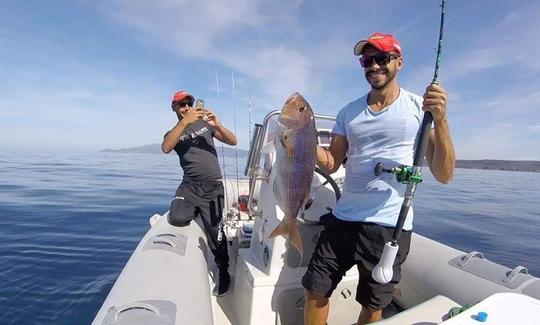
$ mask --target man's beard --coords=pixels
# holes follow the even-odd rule
[[[382,90],[383,89],[391,82],[395,79],[396,75],[396,71],[391,71],[385,68],[381,70],[386,74],[385,79],[385,81],[381,84],[377,84],[371,81],[367,75],[373,71],[370,71],[365,73],[365,77],[369,84],[371,85],[372,89],[378,90]]]

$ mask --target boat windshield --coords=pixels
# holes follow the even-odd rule
[[[266,174],[270,171],[273,160],[274,142],[279,126],[278,125],[279,111],[273,111],[266,116],[261,129],[262,133],[256,137],[255,142],[251,146],[247,165],[246,166],[245,175],[248,176],[250,172],[256,168],[256,166],[262,167],[262,172]],[[318,144],[323,147],[329,147],[331,140],[331,131],[335,123],[335,116],[323,115],[315,114],[315,121],[317,132]]]
[[[315,115],[315,122],[317,130],[318,136],[318,144],[324,147],[328,147],[331,141],[331,131],[335,123],[335,117],[326,115]],[[267,119],[266,131],[263,138],[264,139],[261,148],[267,147],[267,145],[272,143],[275,138],[276,133],[278,129],[278,123],[279,113],[269,115]]]

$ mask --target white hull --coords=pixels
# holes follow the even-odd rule
[[[239,249],[234,256],[237,242],[231,248],[231,271],[233,278],[232,290],[226,296],[217,298],[210,295],[214,266],[210,250],[203,254],[206,240],[200,227],[197,223],[181,228],[168,225],[166,215],[153,217],[156,222],[141,241],[119,277],[92,324],[114,324],[110,317],[120,311],[119,319],[133,313],[133,318],[143,322],[145,313],[155,313],[142,309],[128,309],[137,306],[152,309],[143,302],[169,301],[175,305],[174,322],[163,324],[269,324],[302,324],[303,290],[300,283],[305,267],[295,269],[286,267],[279,273],[270,275],[257,268],[258,261],[251,253],[251,249]],[[509,292],[526,293],[540,299],[540,279],[521,273],[506,286],[470,273],[449,264],[453,259],[465,256],[465,253],[418,235],[414,233],[408,258],[402,269],[402,279],[398,286],[401,295],[394,300],[403,308],[411,308],[438,295],[446,296],[461,305],[480,301],[498,292]],[[351,270],[338,287],[331,299],[331,312],[329,324],[353,324],[361,308],[354,299],[357,280],[355,271]],[[148,243],[154,241],[157,234],[171,234],[186,235],[186,252],[184,256],[165,250],[144,248]],[[469,262],[477,262],[485,265],[486,270],[490,269],[495,278],[504,279],[511,270],[483,259],[474,258]],[[512,289],[518,282],[522,284]],[[122,324],[134,324],[130,321]],[[281,318],[287,318],[284,323]]]

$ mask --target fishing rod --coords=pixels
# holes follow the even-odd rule
[[[251,89],[249,93],[248,108],[248,123],[249,127],[248,127],[250,143],[249,144],[249,148],[251,148],[252,142],[251,144],[252,138],[252,131],[251,127],[252,123],[252,104],[251,93]]]
[[[226,167],[225,163],[224,146],[224,145],[221,141],[221,147],[222,165],[223,180],[224,182],[225,188],[226,190],[227,179],[225,167]],[[217,71],[215,68],[216,86],[216,92],[218,99],[219,103],[220,101],[220,91]],[[225,200],[225,211],[228,211],[228,200]],[[222,107],[220,107],[220,117],[223,117],[222,113],[223,111]],[[227,196],[226,191],[225,189],[225,195]]]
[[[231,74],[232,81],[233,97],[233,115],[234,131],[235,135],[237,135],[237,131],[236,112],[236,97],[235,84],[234,71],[232,71]],[[236,179],[236,188],[237,190],[236,195],[234,199],[238,203],[240,193],[239,192],[239,182],[238,161],[238,150],[237,145],[236,143],[234,147],[235,155]]]
[[[422,182],[422,177],[421,172],[433,119],[431,112],[425,111],[419,134],[419,141],[415,153],[412,167],[403,165],[386,170],[380,161],[376,166],[374,172],[377,177],[383,172],[395,174],[398,182],[407,184],[407,188],[393,235],[392,241],[385,243],[382,255],[378,263],[372,271],[372,276],[374,280],[380,283],[387,283],[391,281],[393,277],[393,266],[398,252],[399,246],[398,241],[403,229],[418,183]],[[434,76],[431,84],[439,84],[438,77],[442,47],[444,27],[445,7],[445,0],[441,0],[441,6],[440,27],[435,66]]]

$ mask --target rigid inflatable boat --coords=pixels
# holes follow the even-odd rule
[[[150,229],[139,243],[94,319],[93,324],[155,324],[248,325],[303,324],[304,289],[300,283],[322,227],[318,219],[334,207],[339,196],[345,171],[343,167],[330,176],[318,171],[314,176],[310,198],[305,210],[298,218],[305,251],[303,257],[282,237],[269,239],[268,236],[284,216],[274,197],[272,166],[275,160],[273,142],[279,111],[274,111],[266,116],[262,124],[256,124],[245,172],[247,179],[225,180],[227,208],[224,212],[224,230],[227,236],[230,260],[231,288],[225,296],[215,297],[211,295],[216,269],[200,223],[196,221],[185,227],[176,227],[169,224],[167,214],[153,216],[149,219]],[[540,324],[540,279],[530,275],[525,267],[510,268],[494,263],[478,252],[464,252],[413,233],[410,253],[402,268],[402,278],[395,291],[393,303],[384,312],[385,319],[377,324],[480,324]],[[340,283],[330,299],[331,306],[328,325],[356,324],[361,307],[355,300],[358,277],[356,268],[352,268]],[[335,120],[332,116],[316,115],[319,143],[324,146],[329,144],[330,131]],[[450,310],[464,310],[450,319]],[[473,304],[469,309],[459,308]]]

